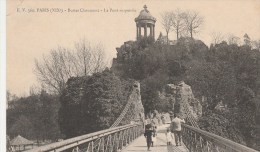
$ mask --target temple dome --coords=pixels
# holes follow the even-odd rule
[[[140,13],[138,17],[134,19],[136,20],[134,21],[143,20],[151,20],[155,22],[156,20],[156,18],[152,16],[148,10],[147,11],[147,7],[148,6],[144,5],[144,9],[140,11]]]
[[[137,40],[138,40],[144,37],[149,37],[154,39],[155,35],[155,26],[156,18],[153,17],[147,9],[147,7],[145,4],[142,11],[141,9],[139,16],[135,18],[136,26],[136,36]]]

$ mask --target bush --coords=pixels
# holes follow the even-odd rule
[[[70,138],[76,136],[85,134],[109,128],[112,124],[117,118],[120,114],[126,103],[128,95],[131,89],[130,81],[121,80],[110,71],[106,70],[101,73],[96,73],[92,76],[84,77],[77,77],[69,79],[67,83],[67,87],[61,97],[61,107],[59,113],[59,119],[61,130],[66,136],[66,138]]]

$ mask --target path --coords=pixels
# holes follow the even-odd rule
[[[166,132],[166,128],[170,126],[168,125],[163,125],[158,127],[157,136],[157,142],[154,147],[151,147],[151,152],[188,152],[187,148],[184,146],[180,146],[176,147],[175,144],[174,140],[173,143],[173,145],[167,146],[166,142],[166,138],[165,134]],[[124,152],[146,152],[147,150],[146,141],[144,136],[141,136],[134,141],[128,146],[123,150],[121,151]]]

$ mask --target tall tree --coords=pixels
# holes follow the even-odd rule
[[[161,23],[163,27],[166,32],[167,40],[167,44],[169,44],[169,33],[173,30],[172,25],[173,21],[172,23],[172,19],[173,13],[171,12],[163,12],[165,13],[161,14]]]
[[[225,37],[222,33],[218,32],[212,32],[211,37],[211,43],[214,45],[221,43],[223,40],[224,42]]]
[[[51,50],[50,54],[46,56],[44,54],[42,60],[35,60],[35,72],[39,81],[44,85],[45,85],[47,89],[56,93],[61,94],[62,90],[64,90],[66,81],[73,76],[84,76],[92,74],[92,73],[102,71],[105,67],[105,57],[104,50],[101,44],[91,45],[88,41],[83,40],[75,44],[75,49],[68,49],[61,47],[56,48],[58,49]]]
[[[185,24],[186,30],[190,33],[190,37],[193,38],[194,34],[199,32],[200,29],[204,22],[204,18],[201,16],[200,16],[198,12],[192,11],[187,11],[185,14],[184,20],[185,18]]]
[[[243,35],[245,45],[248,46],[252,47],[251,46],[251,40],[247,33],[245,33],[244,37]]]
[[[184,31],[185,27],[184,16],[185,18],[185,13],[183,12],[179,9],[178,9],[172,13],[171,18],[172,24],[172,28],[175,32],[177,37],[177,41],[179,39],[180,33]]]

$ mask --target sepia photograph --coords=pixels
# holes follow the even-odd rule
[[[1,89],[2,102],[1,106],[4,118],[1,123],[6,132],[2,135],[5,141],[1,146],[7,152],[142,152],[146,151],[161,152],[255,152],[260,151],[260,0],[133,0],[6,0],[5,22],[0,25],[6,27],[5,31],[1,33],[1,45],[5,43],[6,48],[1,49]]]

